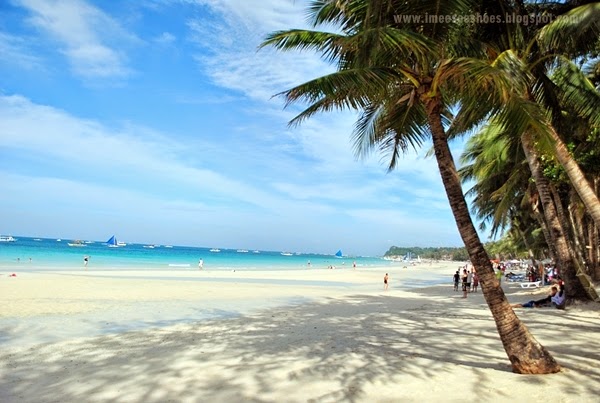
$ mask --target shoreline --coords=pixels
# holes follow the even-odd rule
[[[600,310],[591,305],[571,306],[565,312],[546,308],[520,310],[516,312],[538,340],[546,346],[564,368],[560,374],[540,376],[513,375],[481,291],[462,300],[462,292],[453,292],[450,278],[456,264],[432,268],[422,266],[390,272],[390,291],[383,292],[382,269],[240,272],[228,273],[231,283],[222,281],[223,272],[197,272],[211,281],[148,280],[139,277],[123,279],[107,277],[38,273],[27,273],[14,278],[0,277],[0,302],[4,303],[0,359],[0,402],[55,400],[66,402],[95,401],[281,401],[292,402],[321,401],[384,402],[391,401],[537,401],[593,402],[600,393],[600,341],[595,337],[600,329]],[[549,289],[525,290],[511,283],[503,286],[511,303],[537,298]],[[240,280],[249,279],[328,280],[327,285],[246,283]],[[403,285],[412,280],[424,281],[442,275],[447,278],[447,284],[409,289]],[[44,328],[60,337],[36,343],[35,337]],[[11,336],[8,321],[21,326]],[[7,304],[10,297],[30,307]],[[94,320],[104,332],[93,335]],[[351,286],[334,285],[340,277]],[[142,322],[155,317],[156,324]],[[27,327],[39,321],[41,327]],[[23,344],[8,342],[11,337]],[[184,272],[175,277],[190,276]]]

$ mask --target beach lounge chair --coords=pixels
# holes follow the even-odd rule
[[[535,282],[524,282],[520,284],[521,288],[539,288],[541,285],[541,281],[537,281]]]

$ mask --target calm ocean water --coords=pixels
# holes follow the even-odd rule
[[[307,269],[309,260],[312,268],[327,268],[330,264],[339,267],[352,267],[354,261],[358,267],[390,266],[390,262],[380,258],[366,257],[346,257],[338,258],[332,255],[309,254],[293,254],[288,257],[273,251],[256,251],[240,252],[236,250],[223,249],[219,252],[212,252],[207,248],[157,245],[152,248],[141,244],[130,244],[116,248],[108,247],[105,242],[86,243],[83,247],[68,246],[75,241],[63,239],[59,242],[55,239],[20,237],[15,236],[17,242],[0,242],[0,267],[19,265],[23,269],[30,267],[37,270],[49,269],[56,270],[70,270],[83,267],[83,256],[89,256],[88,270],[132,269],[147,270],[183,270],[198,269],[198,260],[203,259],[205,270],[229,270],[233,269],[258,270]]]

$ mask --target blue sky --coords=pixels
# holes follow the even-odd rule
[[[292,0],[156,0],[152,1],[10,0],[0,2],[0,186],[0,234],[6,234],[103,240],[114,234],[124,241],[146,243],[330,253],[342,248],[345,254],[381,255],[391,246],[461,246],[461,242],[445,196],[434,159],[423,157],[426,150],[406,155],[395,172],[388,173],[380,154],[361,161],[354,157],[350,140],[355,115],[350,112],[321,115],[291,129],[286,124],[300,109],[283,107],[283,100],[272,95],[333,69],[313,53],[278,53],[270,49],[256,50],[266,34],[275,30],[306,27],[306,1]]]

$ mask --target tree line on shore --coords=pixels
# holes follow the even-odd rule
[[[546,252],[560,268],[569,298],[600,301],[592,281],[599,278],[600,181],[600,3],[583,0],[548,2],[519,0],[312,0],[307,10],[314,29],[294,29],[271,33],[262,44],[284,51],[314,51],[333,64],[336,71],[281,92],[288,104],[303,103],[308,106],[289,123],[298,124],[318,113],[349,109],[360,113],[352,136],[356,155],[361,158],[373,152],[382,154],[392,172],[404,151],[430,146],[468,257],[477,270],[484,295],[514,372],[538,374],[558,372],[561,368],[548,351],[532,335],[515,314],[493,272],[489,252],[479,238],[470,211],[495,233],[505,234],[501,242],[525,249],[531,258]],[[467,18],[442,18],[431,24],[418,19],[398,21],[397,15],[469,16],[474,15],[552,15],[537,25],[505,20],[493,24]],[[449,144],[458,136],[470,136],[458,169]],[[475,183],[467,192],[474,201],[469,208],[462,185]]]
[[[384,257],[403,257],[410,253],[413,258],[421,257],[421,259],[442,260],[462,261],[463,262],[469,259],[466,248],[462,247],[402,247],[392,246],[384,255]]]

